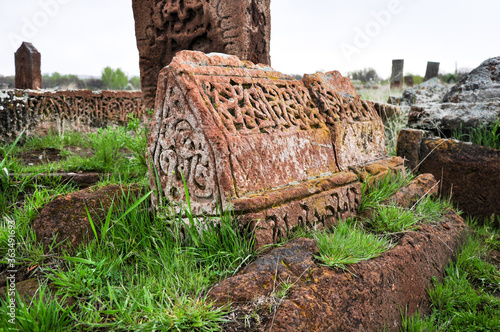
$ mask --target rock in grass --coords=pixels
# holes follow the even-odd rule
[[[313,239],[298,238],[272,251],[249,265],[236,275],[221,282],[210,291],[209,296],[221,305],[232,304],[236,318],[225,326],[225,330],[230,331],[250,330],[259,331],[399,331],[401,326],[401,309],[410,316],[419,310],[426,315],[430,310],[430,301],[428,290],[434,277],[438,280],[442,280],[445,268],[454,257],[457,249],[463,242],[467,229],[462,219],[455,212],[449,210],[440,223],[423,225],[418,232],[406,232],[400,240],[397,246],[376,258],[348,266],[349,271],[332,269],[318,265],[312,257],[319,252]]]
[[[43,208],[35,219],[32,226],[37,236],[37,241],[44,245],[44,250],[47,251],[50,245],[57,243],[64,242],[66,249],[77,247],[80,243],[87,243],[88,240],[95,238],[89,219],[87,212],[88,211],[93,222],[98,229],[102,220],[105,220],[107,213],[111,206],[112,202],[117,202],[124,197],[130,196],[135,198],[139,193],[141,188],[135,187],[129,188],[124,186],[114,185],[109,185],[101,188],[92,187],[57,198],[50,202]]]

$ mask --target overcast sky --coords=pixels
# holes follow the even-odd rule
[[[323,71],[338,70],[345,75],[350,71],[372,67],[383,77],[390,76],[392,59],[405,59],[405,73],[424,75],[427,61],[437,61],[441,63],[440,72],[454,72],[456,64],[461,68],[474,68],[487,58],[500,55],[500,41],[498,35],[500,28],[500,1],[496,0],[333,0],[271,0],[271,61],[274,68],[287,74],[299,74]],[[14,53],[23,41],[31,41],[42,55],[42,73],[54,73],[100,76],[103,67],[120,68],[129,75],[139,75],[138,57],[131,4],[131,0],[0,0],[0,75],[11,75],[15,74]]]

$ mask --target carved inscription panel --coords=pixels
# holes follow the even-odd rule
[[[310,177],[338,170],[335,161],[335,156],[328,129],[312,101],[308,91],[301,82],[289,79],[271,79],[259,77],[242,77],[236,76],[218,77],[198,75],[196,79],[199,87],[199,91],[215,122],[226,137],[230,153],[232,174],[238,197],[251,193],[273,188],[297,181],[302,181]]]
[[[155,114],[158,118],[154,124],[153,132],[158,137],[151,138],[148,147],[149,154],[152,159],[154,170],[150,170],[150,174],[155,174],[150,179],[153,188],[161,189],[162,196],[153,198],[155,202],[171,201],[180,202],[186,202],[185,184],[189,190],[192,212],[196,214],[215,214],[218,198],[218,188],[216,183],[215,164],[212,150],[206,139],[204,134],[195,118],[189,114],[190,110],[183,94],[177,86],[169,85],[165,93],[165,98],[160,113]]]

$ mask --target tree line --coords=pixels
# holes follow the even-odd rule
[[[104,68],[100,78],[86,78],[82,79],[75,75],[70,74],[66,75],[62,75],[57,72],[42,75],[42,89],[79,89],[102,90],[141,90],[140,78],[137,76],[128,77],[120,68],[114,69],[108,66],[109,67]],[[4,87],[14,88],[15,84],[15,76],[0,76],[0,88]]]

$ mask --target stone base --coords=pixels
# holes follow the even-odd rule
[[[239,218],[239,223],[242,228],[249,227],[253,230],[256,248],[261,248],[266,245],[280,242],[292,235],[295,230],[301,227],[308,229],[319,229],[333,226],[341,220],[357,215],[357,211],[361,201],[361,183],[359,179],[363,181],[368,178],[375,179],[384,176],[389,172],[404,172],[403,161],[399,156],[380,160],[356,167],[352,167],[351,171],[335,173],[271,191],[267,191],[238,199],[232,202],[235,213]]]

